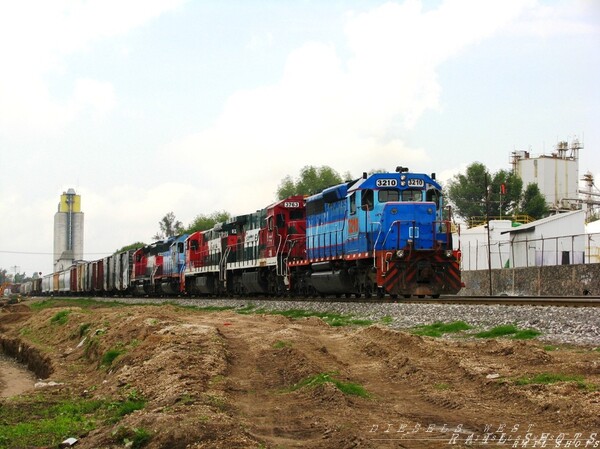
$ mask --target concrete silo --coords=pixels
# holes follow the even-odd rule
[[[65,192],[61,195],[57,213],[54,218],[54,252],[53,250],[54,272],[69,268],[74,262],[83,258],[83,247],[84,215],[81,211],[81,198],[72,188]]]

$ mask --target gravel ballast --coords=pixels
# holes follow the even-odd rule
[[[463,321],[474,327],[474,331],[488,330],[496,326],[512,324],[521,329],[534,329],[542,333],[536,339],[555,343],[600,346],[600,308],[590,307],[515,306],[503,305],[459,305],[437,304],[415,304],[398,302],[380,303],[350,302],[333,302],[245,299],[151,298],[103,298],[107,301],[117,301],[125,303],[176,303],[182,305],[200,307],[224,307],[241,308],[253,305],[256,309],[278,311],[301,309],[324,313],[335,313],[352,316],[358,319],[366,319],[381,323],[383,319],[388,327],[400,330],[407,330],[416,326],[442,322]]]

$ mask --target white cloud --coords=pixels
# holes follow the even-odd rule
[[[168,11],[176,8],[185,0],[94,0],[90,1],[52,0],[26,0],[14,2],[4,2],[0,8],[0,53],[4,56],[0,73],[0,134],[14,134],[27,130],[46,132],[62,128],[78,113],[90,109],[96,118],[108,112],[115,103],[115,93],[109,82],[84,79],[76,80],[71,93],[62,98],[50,89],[48,82],[49,74],[63,75],[65,71],[65,59],[68,55],[85,50],[99,40],[117,36],[142,25]]]
[[[229,98],[214,126],[173,142],[165,148],[165,153],[189,160],[201,184],[220,192],[219,197],[227,210],[243,212],[248,209],[248,186],[252,186],[253,207],[261,207],[274,198],[278,182],[286,175],[296,176],[303,165],[328,165],[342,172],[350,171],[355,176],[374,168],[393,168],[397,165],[411,166],[428,160],[424,149],[408,146],[398,135],[398,131],[412,127],[425,111],[438,108],[441,88],[437,80],[437,68],[446,60],[468,46],[493,34],[516,18],[530,1],[485,2],[449,0],[432,12],[423,12],[420,1],[408,0],[401,4],[387,3],[366,13],[348,15],[345,31],[350,58],[344,60],[334,45],[315,42],[307,43],[289,54],[281,80],[277,84],[237,92]],[[218,163],[211,163],[207,155],[221,155]]]
[[[520,19],[510,26],[508,30],[511,34],[546,38],[554,36],[569,36],[600,34],[600,5],[594,0],[568,0],[550,6],[538,3],[533,7],[527,9]]]
[[[110,83],[102,82],[90,79],[79,79],[76,83],[69,107],[72,115],[77,115],[86,110],[90,110],[98,117],[105,115],[115,106],[116,100],[116,96],[113,87]]]

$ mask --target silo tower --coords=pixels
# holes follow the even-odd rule
[[[74,189],[70,188],[61,195],[57,213],[54,218],[54,272],[63,270],[71,266],[74,262],[83,258],[83,245],[84,215],[81,211],[81,200],[80,195],[77,195]]]

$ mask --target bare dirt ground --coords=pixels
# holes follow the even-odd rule
[[[102,426],[79,438],[77,449],[125,447],[113,439],[118,426],[147,429],[151,435],[147,448],[354,448],[531,447],[581,447],[600,447],[600,352],[592,348],[560,346],[556,351],[537,341],[436,339],[391,330],[380,324],[367,327],[330,327],[318,318],[295,320],[273,315],[242,315],[230,311],[204,312],[169,306],[135,306],[85,309],[71,308],[66,324],[53,323],[51,318],[66,307],[33,312],[24,304],[5,307],[0,313],[0,332],[5,350],[16,345],[39,355],[29,357],[31,365],[60,385],[38,390],[42,394],[68,394],[74,397],[125,397],[134,390],[148,400],[144,408],[125,416],[120,423]],[[518,379],[544,373],[579,376],[580,381],[519,385]],[[361,385],[369,396],[342,393],[339,382]],[[103,354],[116,347],[121,353],[108,368],[100,366]],[[317,375],[332,382],[301,384]]]

